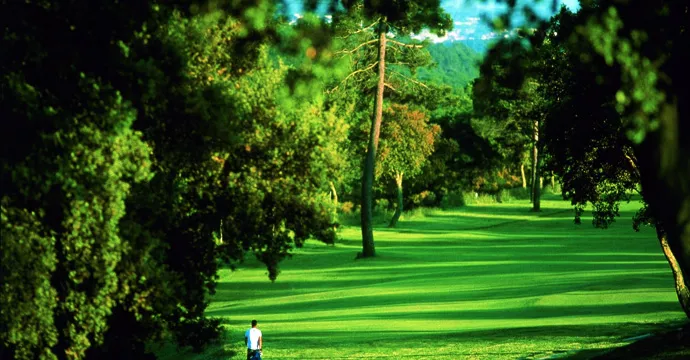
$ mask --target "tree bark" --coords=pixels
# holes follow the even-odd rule
[[[662,105],[659,118],[660,125],[657,131],[647,132],[644,141],[635,147],[635,156],[638,161],[643,197],[648,204],[652,214],[664,227],[669,253],[673,255],[678,266],[674,273],[686,276],[676,277],[676,282],[682,282],[685,288],[690,288],[690,238],[690,145],[690,118],[690,98],[684,84],[678,83],[679,91],[675,92],[678,97],[671,97],[668,102]],[[690,305],[679,296],[683,309],[690,319]]]
[[[383,109],[383,100],[385,81],[386,34],[387,30],[386,18],[380,20],[377,30],[379,40],[378,61],[378,80],[374,112],[368,147],[365,162],[362,185],[361,223],[362,239],[362,251],[359,257],[366,258],[375,256],[375,249],[373,231],[373,187],[375,160],[379,139]]]
[[[539,133],[539,120],[534,120],[533,133],[532,166],[532,186],[531,197],[533,206],[532,211],[536,212],[540,212],[540,199],[541,191],[539,171],[539,153],[538,149]]]
[[[334,205],[334,218],[338,220],[338,195],[335,187],[333,182],[331,180],[329,183],[331,191],[332,198]],[[337,226],[335,223],[333,226],[333,230],[337,232]]]
[[[527,181],[525,172],[525,168],[524,163],[521,163],[520,170],[521,170],[522,184],[523,189],[526,189],[527,187]]]
[[[338,202],[338,195],[335,187],[333,181],[329,182],[330,187],[333,201],[337,208]]]
[[[403,177],[403,173],[399,172],[396,172],[395,178],[397,193],[397,204],[395,212],[388,226],[390,228],[395,227],[401,215],[403,208],[403,190],[402,185]]]
[[[681,306],[688,318],[690,318],[690,289],[689,289],[681,267],[669,244],[667,235],[661,224],[657,224],[656,228],[657,230],[657,235],[663,252],[667,259],[671,268],[674,278],[675,289]]]
[[[555,191],[555,175],[553,171],[552,170],[550,179],[551,183],[551,187],[552,191],[556,192]]]

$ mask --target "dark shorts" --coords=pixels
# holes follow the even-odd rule
[[[261,354],[260,350],[254,350],[248,349],[247,352],[247,360],[261,360]]]

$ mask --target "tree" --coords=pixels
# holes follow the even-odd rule
[[[395,104],[386,109],[385,113],[387,120],[382,127],[381,142],[381,150],[378,154],[377,165],[377,177],[390,177],[395,181],[397,200],[397,206],[394,214],[388,227],[394,227],[402,213],[403,205],[403,175],[411,178],[420,172],[425,162],[434,149],[435,142],[440,132],[438,125],[428,125],[428,116],[417,110],[411,110],[408,106]]]
[[[673,271],[677,293],[682,307],[690,318],[690,280],[687,275],[690,269],[690,231],[688,209],[690,205],[690,192],[685,184],[690,183],[690,166],[687,161],[688,149],[680,145],[684,136],[687,140],[688,117],[682,105],[688,91],[677,84],[687,78],[682,69],[689,56],[688,48],[673,45],[688,40],[685,29],[688,19],[687,2],[662,2],[646,5],[642,18],[633,16],[632,9],[625,5],[584,7],[574,22],[592,24],[592,28],[579,39],[602,57],[592,61],[598,61],[598,73],[608,72],[616,81],[611,83],[607,95],[617,112],[622,114],[621,132],[631,140],[632,156],[628,155],[629,162],[639,174],[643,197],[649,206],[646,219],[652,218],[663,250]]]
[[[481,62],[481,56],[473,50],[464,42],[453,42],[449,44],[444,42],[442,43],[431,44],[428,48],[430,54],[434,62],[434,66],[420,68],[417,73],[417,78],[425,83],[430,84],[447,85],[451,87],[451,91],[460,92],[464,91],[466,86],[479,76],[479,65]]]
[[[528,63],[526,51],[513,42],[501,40],[491,49],[482,66],[482,78],[474,83],[473,92],[474,107],[477,118],[474,125],[484,136],[495,144],[508,163],[519,162],[524,186],[526,182],[524,176],[525,149],[530,148],[531,156],[531,182],[530,191],[533,211],[540,211],[540,183],[542,155],[540,150],[543,139],[540,140],[547,105],[546,94],[540,94],[540,82],[536,77],[532,77],[517,86],[506,62],[515,61],[513,57],[519,57]]]
[[[132,187],[151,178],[150,146],[144,142],[142,133],[132,128],[138,113],[125,90],[117,87],[117,72],[130,71],[135,64],[125,54],[126,44],[138,41],[142,25],[155,23],[157,17],[149,5],[129,3],[89,5],[89,13],[77,2],[52,7],[49,2],[2,2],[0,20],[3,24],[0,86],[3,90],[0,99],[2,126],[1,208],[2,214],[1,242],[3,287],[0,303],[2,308],[0,353],[3,358],[81,358],[89,347],[102,341],[112,308],[128,294],[121,284],[130,280],[136,274],[114,273],[115,268],[130,249],[118,226],[125,215],[125,202]],[[90,47],[87,53],[74,45]]]
[[[268,10],[247,11],[224,5],[223,12],[199,12],[200,7],[178,2],[181,10],[144,2],[90,3],[75,1],[57,6],[49,2],[3,2],[0,15],[3,25],[0,86],[0,115],[3,120],[0,205],[2,273],[0,355],[4,358],[145,358],[147,344],[171,337],[178,345],[199,349],[218,335],[219,323],[203,315],[222,260],[236,264],[250,250],[267,265],[270,280],[278,274],[278,262],[310,237],[333,242],[331,202],[322,200],[344,130],[340,118],[325,110],[322,99],[290,88],[290,69],[272,66],[262,45],[274,34],[275,25],[242,16]],[[213,240],[222,219],[223,245]]]
[[[368,19],[371,24],[365,28],[375,27],[376,41],[378,50],[376,66],[378,76],[373,114],[370,135],[364,165],[362,181],[362,198],[361,217],[362,239],[363,246],[361,257],[375,257],[375,250],[372,219],[373,203],[373,184],[376,154],[378,146],[383,110],[386,68],[387,33],[392,32],[403,35],[421,31],[422,28],[429,28],[433,33],[442,34],[453,27],[450,16],[442,10],[439,0],[427,0],[414,2],[399,0],[366,0],[362,1],[343,1],[344,6],[349,12],[363,10],[364,18]],[[409,47],[395,40],[389,42]]]
[[[608,66],[596,69],[601,73],[611,71],[618,84],[615,94],[617,110],[623,114],[625,134],[634,142],[634,153],[638,161],[643,195],[649,206],[650,213],[656,220],[663,248],[665,236],[669,251],[664,251],[673,270],[679,300],[686,313],[690,318],[690,207],[690,149],[687,145],[690,135],[690,121],[688,113],[689,90],[684,85],[688,80],[686,65],[690,59],[690,49],[684,45],[689,43],[687,28],[690,18],[688,1],[660,1],[640,4],[642,8],[628,4],[598,5],[584,6],[580,24],[593,25],[579,40],[588,42]]]
[[[688,48],[673,45],[688,40],[684,27],[688,20],[687,2],[661,2],[647,5],[642,12],[638,7],[634,10],[627,4],[602,5],[586,1],[576,15],[564,10],[551,21],[555,31],[546,34],[556,46],[553,52],[545,53],[546,65],[543,69],[550,82],[556,104],[550,111],[547,129],[548,146],[553,153],[552,168],[562,174],[564,196],[571,199],[576,206],[576,222],[588,201],[594,205],[594,225],[605,228],[618,214],[618,202],[630,199],[629,192],[639,190],[646,204],[634,219],[635,230],[643,223],[656,227],[658,239],[671,267],[680,304],[690,317],[690,293],[688,289],[688,223],[685,209],[690,202],[686,184],[690,183],[690,168],[687,161],[688,149],[680,145],[688,133],[687,112],[680,101],[687,98],[687,90],[678,87],[679,80],[684,78],[683,67],[688,58]]]

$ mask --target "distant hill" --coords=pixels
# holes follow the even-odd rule
[[[434,61],[437,65],[430,68],[422,68],[417,70],[417,78],[422,81],[450,86],[455,89],[464,89],[468,83],[479,76],[479,64],[482,59],[482,55],[468,46],[464,42],[456,41],[458,42],[438,43],[430,45],[428,49]]]
[[[494,43],[493,39],[489,40],[477,39],[468,39],[464,40],[456,41],[461,43],[467,46],[474,51],[480,54],[485,54],[490,46]]]

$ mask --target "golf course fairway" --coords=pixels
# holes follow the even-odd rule
[[[222,342],[199,354],[164,348],[158,352],[162,359],[244,359],[246,355],[243,334],[254,318],[263,332],[264,359],[361,359],[378,358],[401,359],[546,359],[583,350],[603,349],[624,345],[632,338],[682,324],[686,319],[675,294],[670,268],[662,253],[653,228],[644,228],[636,234],[631,227],[631,219],[640,203],[622,204],[620,218],[606,231],[591,226],[591,217],[584,217],[581,225],[574,225],[570,203],[552,198],[542,201],[542,213],[531,213],[529,201],[514,201],[502,204],[470,205],[454,210],[425,210],[423,215],[403,216],[397,228],[389,230],[381,220],[375,231],[377,258],[354,260],[361,248],[361,232],[357,226],[341,226],[338,240],[333,247],[311,240],[281,264],[281,272],[275,284],[269,281],[264,266],[251,257],[235,271],[221,270],[217,291],[207,311],[209,316],[221,318],[227,333]]]

